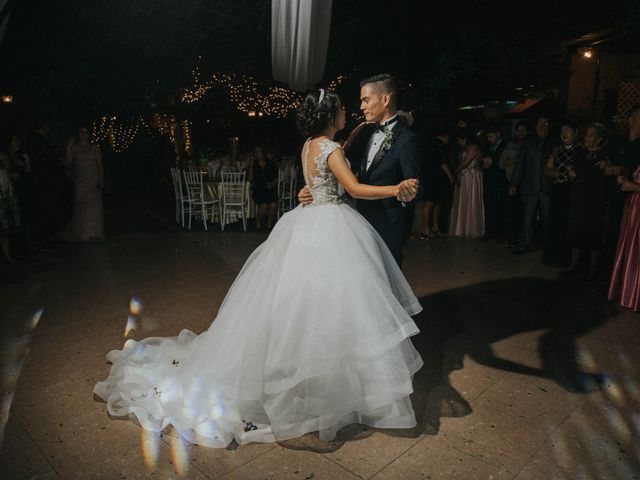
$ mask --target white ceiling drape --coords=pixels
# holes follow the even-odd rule
[[[293,90],[304,91],[311,88],[322,79],[325,66],[330,32],[332,0],[272,0],[272,67],[274,80],[288,84]]]
[[[8,24],[9,16],[9,0],[0,0],[0,44],[2,41]]]

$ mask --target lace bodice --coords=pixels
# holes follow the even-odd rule
[[[314,200],[310,205],[335,204],[343,203],[339,187],[339,183],[327,164],[328,157],[336,148],[341,148],[339,144],[328,139],[324,139],[319,142],[320,153],[314,158],[309,158],[310,143],[310,139],[304,144],[302,163],[305,181],[313,196]]]

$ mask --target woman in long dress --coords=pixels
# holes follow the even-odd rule
[[[473,132],[464,128],[457,132],[456,141],[461,148],[460,159],[455,171],[457,176],[453,199],[452,209],[450,216],[449,233],[454,236],[477,238],[485,235],[485,221],[483,197],[483,184],[481,166],[482,151]]]
[[[63,235],[64,239],[72,241],[101,241],[104,237],[104,225],[103,202],[102,196],[104,183],[104,178],[102,160],[100,149],[89,142],[89,133],[87,127],[81,127],[78,132],[77,139],[72,139],[67,146],[66,162],[73,168],[74,195],[74,204],[72,217]]]
[[[602,148],[605,140],[605,127],[598,123],[593,123],[587,127],[584,137],[584,146],[574,158],[574,165],[568,174],[571,181],[568,238],[571,249],[571,262],[569,267],[561,272],[565,274],[574,274],[579,272],[580,266],[581,252],[587,254],[589,258],[589,271],[586,278],[592,280],[597,277],[599,269],[599,258],[603,243],[608,185],[607,177],[604,170],[610,163]]]
[[[315,201],[308,207],[299,206],[282,217],[266,241],[252,253],[234,282],[209,329],[199,335],[184,329],[177,337],[128,340],[123,349],[110,352],[107,357],[113,364],[108,378],[96,385],[94,392],[106,401],[110,415],[120,416],[134,415],[143,427],[157,432],[170,424],[188,441],[211,447],[224,447],[234,440],[238,443],[280,441],[318,430],[321,440],[331,440],[340,428],[354,422],[382,428],[410,428],[416,424],[410,398],[413,375],[423,364],[409,337],[419,332],[411,317],[422,309],[382,238],[364,218],[340,199],[339,183],[355,198],[374,199],[395,197],[408,201],[417,190],[416,180],[406,180],[397,185],[380,187],[360,184],[353,175],[340,146],[332,140],[336,132],[345,126],[345,113],[336,94],[322,90],[308,94],[299,113],[299,124],[308,137],[301,154],[303,170]]]
[[[632,178],[618,177],[618,182],[622,190],[631,193],[626,202],[621,223],[621,227],[608,295],[609,300],[617,302],[623,307],[632,309],[640,313],[640,167],[637,167]]]

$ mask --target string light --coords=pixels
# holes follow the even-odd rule
[[[302,95],[294,90],[278,86],[261,86],[252,76],[244,75],[213,73],[207,81],[202,81],[202,76],[198,67],[193,69],[193,85],[183,91],[182,102],[189,104],[198,102],[211,90],[217,87],[221,87],[227,90],[230,101],[235,105],[236,109],[252,117],[274,116],[280,118],[286,117],[290,111],[298,109],[302,101]],[[328,89],[335,90],[348,77],[340,75],[329,83]]]
[[[193,85],[183,90],[181,101],[188,104],[200,101],[211,89],[223,87],[227,90],[228,97],[238,110],[253,118],[274,117],[283,118],[301,106],[302,94],[288,88],[262,85],[252,76],[221,73],[212,73],[207,80],[203,82],[199,67],[193,69]],[[188,156],[193,155],[192,130],[192,121],[183,119],[179,124],[175,116],[164,114],[154,113],[149,124],[142,116],[132,117],[127,121],[118,121],[118,117],[105,115],[92,123],[92,141],[97,144],[108,143],[115,153],[121,153],[130,147],[141,132],[146,131],[150,136],[167,135],[178,157],[181,153],[177,135],[181,136],[184,153]],[[346,75],[339,75],[327,85],[328,89],[335,91],[346,79]]]

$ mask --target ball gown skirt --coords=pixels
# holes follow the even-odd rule
[[[317,431],[322,440],[331,440],[340,428],[353,422],[383,428],[412,428],[416,423],[410,400],[413,374],[422,366],[422,359],[408,338],[420,332],[410,316],[420,312],[422,308],[383,241],[366,220],[350,207],[340,203],[296,208],[282,217],[266,241],[252,253],[228,292],[210,329],[198,335],[183,329],[177,337],[128,340],[122,350],[111,351],[106,358],[113,364],[107,379],[95,385],[95,393],[107,402],[108,412],[114,416],[134,415],[144,428],[159,431],[171,424],[188,441],[211,447],[224,447],[234,440],[238,443],[278,441]]]

